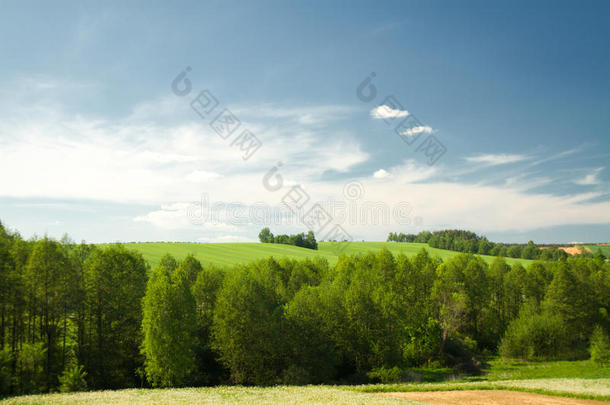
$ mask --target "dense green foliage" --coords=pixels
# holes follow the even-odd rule
[[[16,233],[7,232],[0,223],[0,390],[0,394],[82,389],[87,386],[91,388],[115,388],[135,386],[138,382],[135,372],[142,362],[140,354],[142,313],[141,304],[147,280],[147,266],[140,254],[112,245],[101,249],[88,245],[71,243],[66,237],[60,242],[45,238],[25,241]]]
[[[194,277],[189,274],[191,260],[187,259],[180,265],[170,256],[166,256],[152,273],[143,303],[143,323],[144,339],[142,347],[142,351],[145,356],[145,367],[148,380],[155,386],[182,386],[189,382],[188,377],[195,368],[195,358],[196,336],[195,331],[196,311],[195,300],[190,289],[194,281]]]
[[[607,263],[585,258],[570,259],[565,262],[536,263],[527,269],[517,264],[511,267],[501,257],[490,265],[475,255],[460,255],[444,262],[430,257],[424,250],[411,259],[401,255],[395,257],[386,249],[373,254],[341,257],[335,266],[330,267],[321,259],[304,261],[264,259],[242,266],[220,277],[206,276],[209,294],[207,301],[201,301],[206,294],[196,294],[197,306],[209,310],[199,329],[210,334],[199,342],[208,342],[209,359],[217,362],[215,379],[240,384],[297,384],[331,382],[365,382],[370,378],[387,381],[404,378],[410,368],[423,366],[450,367],[460,372],[476,372],[479,368],[478,356],[499,351],[506,357],[545,359],[586,358],[589,338],[596,324],[605,331],[610,325],[607,314],[610,269]],[[193,370],[193,378],[202,373],[209,373],[209,366]],[[581,297],[575,297],[574,290],[584,291]]]
[[[531,260],[564,260],[569,256],[566,252],[554,246],[546,247],[541,249],[531,241],[524,245],[520,244],[510,244],[496,243],[489,241],[486,237],[478,235],[470,231],[458,230],[444,230],[432,232],[423,231],[416,235],[391,232],[388,236],[387,241],[392,242],[428,243],[431,247],[467,253],[526,259]]]
[[[387,240],[389,242],[397,242],[420,243],[428,243],[429,239],[432,237],[432,233],[429,231],[423,231],[417,234],[411,234],[397,233],[393,232],[389,233]]]
[[[274,235],[267,226],[260,231],[259,236],[259,241],[263,243],[271,243],[291,245],[316,250],[318,249],[318,245],[313,232],[309,231],[306,235],[302,233],[290,235],[284,234]]]
[[[591,360],[600,365],[606,365],[610,364],[610,339],[602,327],[598,325],[594,330],[591,336],[589,351],[591,356]]]
[[[142,339],[140,326],[142,321],[141,302],[147,282],[147,266],[141,256],[120,246],[110,246],[103,249],[94,249],[84,263],[84,280],[82,290],[83,298],[83,323],[78,332],[83,335],[83,341],[78,349],[81,361],[89,375],[90,386],[96,388],[118,388],[133,385],[137,380],[134,372],[140,365],[139,347]]]
[[[262,385],[349,382],[401,379],[409,369],[425,367],[450,368],[460,372],[477,372],[480,356],[498,352],[503,356],[527,359],[570,359],[594,357],[602,359],[610,325],[610,265],[601,258],[574,257],[563,261],[533,262],[527,268],[499,257],[490,264],[478,255],[460,254],[440,259],[423,250],[414,256],[394,255],[382,246],[374,253],[340,256],[333,266],[320,256],[305,260],[265,258],[228,270],[200,264],[192,255],[179,261],[168,255],[160,259],[148,278],[148,267],[140,254],[118,245],[99,247],[44,238],[25,241],[0,227],[0,344],[0,388],[3,394],[129,387],[146,384],[162,387],[229,383]]]
[[[72,392],[83,391],[87,390],[87,384],[85,378],[87,374],[83,369],[83,366],[75,366],[71,368],[67,368],[64,372],[59,378],[60,387],[59,388],[60,392]]]

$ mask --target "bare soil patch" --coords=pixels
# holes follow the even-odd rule
[[[567,253],[571,255],[577,255],[582,254],[582,250],[578,247],[560,247],[559,249],[563,250]]]
[[[414,392],[405,392],[387,393],[379,394],[397,398],[403,398],[429,404],[440,405],[546,405],[608,405],[610,402],[567,398],[531,393],[502,390],[458,390],[456,391]]]
[[[577,255],[582,254],[582,250],[578,247],[574,246],[564,246],[562,247],[557,247],[557,249],[565,251],[567,254],[572,255]],[[541,250],[548,249],[550,248],[547,246],[543,246],[538,248]],[[586,249],[590,251],[588,248]]]

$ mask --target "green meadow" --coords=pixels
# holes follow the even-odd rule
[[[597,365],[589,361],[553,361],[543,362],[505,361],[495,358],[490,360],[482,375],[478,377],[456,376],[449,370],[437,369],[436,375],[429,375],[433,370],[428,369],[420,383],[374,384],[354,386],[339,386],[327,385],[255,387],[232,386],[168,389],[132,389],[32,395],[9,398],[0,401],[2,405],[75,404],[91,405],[114,404],[171,404],[175,403],[192,404],[234,404],[238,403],[259,404],[292,403],[291,404],[417,404],[418,402],[382,396],[378,393],[392,392],[475,390],[487,390],[491,389],[530,392],[563,397],[602,400],[606,401],[610,400],[610,368]]]
[[[313,250],[289,245],[262,243],[182,243],[154,242],[152,243],[124,243],[126,247],[140,252],[151,267],[155,267],[163,255],[170,254],[179,260],[191,254],[203,264],[211,264],[224,267],[247,263],[255,260],[269,257],[280,258],[304,259],[319,256],[327,259],[330,264],[334,264],[341,254],[364,254],[368,252],[375,252],[387,247],[393,254],[404,254],[409,257],[415,255],[424,248],[433,256],[437,256],[445,260],[458,255],[459,252],[433,248],[424,243],[376,242],[352,242],[345,245],[335,242],[318,242],[319,250]],[[508,258],[506,260],[509,264],[520,263],[526,266],[531,260]],[[481,255],[484,260],[489,263],[493,261],[494,257]]]
[[[592,245],[586,245],[585,247],[589,249],[593,254],[596,254],[599,249],[605,257],[610,257],[610,246]]]

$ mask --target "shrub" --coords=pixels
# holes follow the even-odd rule
[[[406,327],[409,338],[403,349],[403,356],[407,363],[414,366],[420,366],[431,362],[433,358],[439,354],[442,340],[442,329],[438,321],[430,317],[426,324]]]
[[[590,341],[589,352],[591,356],[591,360],[598,364],[603,365],[610,363],[610,339],[601,326],[597,325],[592,333]]]
[[[569,350],[571,344],[571,340],[568,333],[563,319],[560,315],[547,312],[539,314],[522,314],[516,319],[511,322],[500,344],[499,351],[501,356],[505,358],[517,358],[526,360],[537,359],[549,359],[568,358],[572,356]]]
[[[69,392],[84,391],[88,388],[85,379],[87,373],[83,370],[83,366],[77,366],[79,365],[71,367],[66,368],[62,374],[59,378],[61,392]]]
[[[366,374],[368,377],[374,380],[379,380],[382,384],[394,383],[402,381],[403,372],[400,368],[396,367],[390,368],[383,368],[385,367],[376,368]]]

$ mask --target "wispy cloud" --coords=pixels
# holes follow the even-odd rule
[[[409,112],[405,110],[394,109],[386,105],[380,105],[380,106],[373,108],[370,113],[373,118],[377,119],[381,119],[396,118],[405,117],[409,115]]]
[[[136,216],[134,219],[135,222],[145,222],[153,225],[158,228],[170,230],[189,229],[194,229],[210,231],[231,232],[235,232],[239,230],[237,226],[224,222],[214,220],[202,221],[199,223],[194,223],[189,219],[188,210],[194,206],[190,203],[173,203],[169,204],[164,204],[157,210],[151,211],[144,215]]]
[[[260,120],[265,118],[278,119],[285,119],[301,125],[314,125],[326,123],[347,118],[351,114],[359,110],[353,107],[341,105],[295,106],[289,107],[272,104],[265,104],[257,106],[243,105],[232,108],[233,112],[240,117]]]
[[[0,196],[23,197],[67,198],[155,204],[172,201],[187,201],[206,189],[213,189],[229,201],[252,199],[265,200],[261,178],[280,157],[284,163],[282,173],[286,181],[308,182],[328,171],[344,173],[369,159],[369,153],[362,148],[354,135],[346,131],[316,128],[302,123],[303,114],[313,114],[305,118],[320,123],[348,113],[349,109],[338,106],[314,108],[310,106],[285,110],[268,108],[264,113],[241,110],[242,124],[263,140],[265,146],[245,165],[238,150],[220,137],[204,122],[199,121],[194,113],[181,120],[166,120],[177,107],[163,98],[134,108],[126,118],[104,119],[82,115],[74,116],[53,105],[47,106],[48,113],[38,114],[38,104],[23,104],[21,114],[10,114],[6,117],[0,116],[0,171],[7,172],[18,170],[21,176],[0,176]],[[18,120],[19,115],[30,118]],[[182,108],[188,111],[188,104]]]
[[[406,129],[400,133],[401,135],[410,136],[416,136],[422,134],[431,134],[434,132],[433,128],[432,128],[428,126],[417,126],[415,127]]]
[[[205,192],[216,202],[238,201],[250,205],[260,202],[274,206],[279,205],[283,193],[294,183],[302,184],[311,195],[312,201],[344,201],[343,189],[346,177],[361,182],[367,199],[384,202],[391,207],[406,201],[424,221],[423,227],[429,229],[451,226],[484,231],[527,229],[567,224],[610,223],[610,202],[602,201],[599,194],[554,195],[541,193],[539,187],[551,181],[539,173],[534,180],[505,175],[518,165],[498,167],[501,178],[514,177],[505,183],[482,184],[456,177],[456,167],[418,165],[413,159],[391,167],[385,162],[363,169],[361,178],[354,178],[352,170],[356,165],[366,164],[373,153],[360,145],[355,135],[344,129],[329,129],[325,122],[349,116],[349,110],[341,107],[266,108],[240,109],[238,114],[243,123],[263,140],[265,146],[246,164],[235,150],[204,123],[192,117],[170,119],[181,110],[191,113],[187,105],[181,107],[170,100],[162,99],[137,107],[125,119],[107,119],[67,113],[55,104],[22,104],[35,111],[22,110],[20,115],[0,108],[0,144],[1,150],[0,173],[19,172],[20,176],[0,176],[0,196],[30,198],[35,197],[113,201],[128,205],[144,204],[147,211],[130,214],[129,221],[147,231],[154,228],[164,232],[197,232],[204,229],[210,240],[220,240],[224,237],[243,240],[257,232],[245,225],[220,222],[194,226],[185,214],[192,201]],[[529,166],[536,160],[534,152],[527,154],[481,154],[465,158],[462,165],[490,176],[488,167],[526,161],[522,166]],[[262,176],[281,159],[281,173],[285,180],[282,192],[270,193],[261,186]],[[385,227],[350,226],[350,234],[370,239],[382,239],[388,231],[397,229],[400,224],[393,223]],[[599,184],[602,167],[581,172],[577,184],[588,185]],[[377,119],[408,116],[408,112],[381,106],[370,112]],[[431,127],[422,126],[411,129],[413,134],[434,132]],[[559,159],[576,152],[567,151],[547,159]],[[323,176],[333,170],[333,176]]]
[[[563,151],[554,155],[547,157],[539,159],[531,163],[530,166],[534,166],[560,159],[562,159],[565,157],[570,156],[579,152],[582,150],[582,147],[577,147],[579,148],[575,148]]]
[[[476,156],[466,157],[465,160],[471,163],[481,163],[494,166],[495,165],[499,165],[513,163],[523,161],[529,159],[528,155],[514,154],[482,154]]]
[[[598,177],[600,173],[604,168],[605,167],[599,167],[595,169],[590,173],[586,175],[582,178],[575,180],[574,183],[580,185],[595,185],[600,183],[600,181]]]

